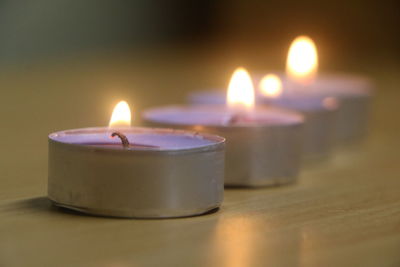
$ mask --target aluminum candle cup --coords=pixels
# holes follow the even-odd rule
[[[307,160],[313,160],[328,157],[331,153],[335,140],[336,110],[337,112],[338,103],[335,98],[325,98],[306,95],[290,95],[274,99],[265,99],[264,103],[268,105],[277,106],[297,111],[302,113],[305,119],[303,144],[304,158]]]
[[[365,86],[371,84],[363,77],[346,74],[317,74],[318,70],[318,54],[316,46],[313,40],[307,36],[298,36],[293,41],[290,46],[287,57],[286,66],[286,77],[283,82],[287,83],[284,87],[286,91],[306,93],[326,97],[337,97],[342,105],[338,110],[337,119],[335,123],[335,133],[334,138],[337,143],[351,140],[351,141],[359,139],[365,133],[366,129],[367,116],[369,103],[369,94],[366,90]]]
[[[225,185],[252,187],[278,185],[295,181],[298,175],[301,160],[302,132],[303,118],[299,114],[278,109],[258,109],[242,114],[223,107],[211,107],[197,106],[187,107],[171,106],[173,107],[157,108],[148,110],[143,113],[144,120],[151,125],[178,127],[217,134],[225,137],[227,141],[226,152]]]
[[[373,83],[364,76],[331,74],[332,75],[323,75],[317,79],[315,83],[311,85],[311,88],[320,89],[320,94],[326,96],[332,96],[338,98],[340,102],[340,106],[338,109],[335,130],[335,138],[338,143],[353,141],[357,140],[366,135],[368,128],[369,115],[372,101]]]
[[[294,96],[283,97],[275,99],[271,99],[259,97],[257,99],[258,104],[281,107],[302,113],[305,119],[303,139],[303,151],[305,159],[314,159],[323,158],[329,155],[334,144],[337,121],[336,117],[338,104],[336,106],[336,101],[331,98],[325,98],[319,95],[292,95]],[[216,105],[226,105],[226,99],[225,94],[221,91],[205,91],[201,92],[196,92],[189,95],[188,99],[192,104],[199,105],[211,104]]]
[[[56,205],[90,214],[120,217],[155,218],[178,217],[202,214],[220,206],[223,198],[224,156],[225,139],[218,136],[171,129],[129,128],[118,129],[100,128],[90,128],[70,130],[49,134],[49,161],[48,196]],[[110,134],[116,131],[123,134],[131,143],[123,148],[120,138],[111,138]]]

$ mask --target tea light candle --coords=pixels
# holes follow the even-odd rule
[[[329,97],[331,96],[337,98],[340,104],[336,114],[335,135],[335,139],[338,144],[352,142],[359,140],[367,134],[369,117],[371,106],[374,87],[373,83],[366,77],[360,75],[332,73],[330,74],[319,74],[313,83],[308,86],[310,90],[321,96]]]
[[[53,201],[55,205],[91,214],[107,216],[149,218],[181,217],[201,214],[220,207],[223,197],[224,157],[224,138],[218,136],[179,130],[113,126],[107,127],[76,129],[58,132],[49,135],[49,160],[48,197]],[[111,123],[121,124],[121,120],[114,116],[120,109],[116,108]],[[128,106],[123,102],[120,106]]]
[[[265,96],[260,102],[267,105],[283,107],[289,109],[301,112],[305,118],[304,151],[305,155],[305,159],[319,159],[329,156],[333,146],[335,138],[336,124],[336,117],[338,105],[336,98],[330,97],[325,97],[304,91],[299,92],[293,91],[283,91],[282,82],[278,76],[273,74],[268,74],[260,82],[260,92]]]
[[[161,126],[178,127],[197,131],[214,133],[223,136],[227,139],[226,154],[225,185],[232,186],[243,186],[252,187],[276,185],[292,182],[297,178],[301,160],[302,132],[303,118],[299,114],[279,109],[254,108],[254,90],[250,76],[244,69],[239,68],[232,77],[228,90],[228,100],[229,106],[174,106],[149,109],[143,113],[143,119],[152,125]]]
[[[337,110],[334,128],[334,138],[337,143],[356,140],[363,136],[367,131],[367,125],[371,99],[372,84],[367,78],[346,74],[342,75],[334,74],[317,75],[318,67],[318,57],[316,47],[312,39],[306,36],[300,36],[293,41],[288,53],[286,68],[286,77],[282,77],[285,91],[281,98],[294,97],[293,95],[307,95],[312,98],[321,98],[332,97],[337,98],[340,105]],[[265,76],[259,83],[260,95],[263,96],[265,101],[270,102],[271,95],[262,90],[263,85],[262,81],[268,76]]]
[[[282,84],[280,78],[275,75],[269,75],[260,82],[263,93],[268,95],[268,97],[257,97],[258,104],[266,104],[270,107],[277,106],[303,113],[305,121],[304,125],[303,144],[303,155],[306,160],[326,157],[330,154],[334,139],[335,115],[337,107],[335,99],[331,98],[325,98],[317,95],[297,94],[291,94],[282,98]],[[189,101],[195,105],[225,105],[226,101],[221,91],[211,91],[195,92],[189,95]]]
[[[295,39],[288,54],[287,65],[287,75],[272,76],[268,74],[256,75],[257,93],[257,104],[277,105],[303,112],[306,118],[306,125],[305,144],[305,153],[310,158],[318,158],[325,155],[329,155],[333,144],[340,144],[358,140],[366,134],[368,127],[368,120],[373,89],[373,84],[368,78],[360,76],[347,74],[317,74],[318,66],[318,57],[315,43],[308,37],[302,36]],[[224,92],[217,90],[192,92],[188,97],[189,102],[193,104],[211,104],[220,105],[225,104]],[[278,85],[283,91],[269,91]],[[321,117],[317,121],[323,121],[327,123],[312,122],[315,117]],[[311,116],[310,111],[325,115]],[[273,79],[282,79],[278,83]],[[326,108],[324,102],[329,104]],[[337,101],[336,105],[332,104]]]

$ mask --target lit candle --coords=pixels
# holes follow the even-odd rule
[[[319,97],[323,99],[326,97],[333,97],[338,99],[339,106],[337,110],[333,133],[335,141],[340,142],[354,140],[358,139],[366,133],[371,99],[372,83],[366,78],[361,76],[346,74],[318,74],[318,56],[316,46],[312,39],[306,36],[298,36],[292,43],[288,53],[286,68],[287,78],[283,78],[284,90],[283,98],[312,98]],[[263,94],[262,89],[262,83],[259,84],[260,95],[267,98],[267,102],[271,102],[268,95]]]
[[[337,107],[335,98],[326,98],[318,95],[302,94],[289,94],[284,92],[284,86],[279,76],[271,73],[264,76],[259,83],[259,90],[258,94],[264,95],[257,98],[258,104],[268,104],[269,107],[274,106],[280,106],[284,108],[294,110],[303,114],[305,118],[303,141],[303,151],[305,159],[323,158],[330,154],[333,144],[335,121],[335,112]],[[209,104],[218,105],[222,105],[226,103],[221,92],[217,91],[204,91],[192,93],[189,97],[189,101],[196,105],[204,105]],[[308,81],[311,79],[303,76],[302,81]],[[314,75],[312,69],[309,75]]]
[[[298,36],[292,43],[289,49],[287,58],[286,67],[286,72],[289,78],[297,83],[305,86],[311,84],[314,80],[317,73],[318,67],[318,60],[317,49],[312,39],[306,36]]]
[[[224,156],[224,138],[218,136],[179,130],[130,127],[130,111],[126,102],[121,102],[116,107],[111,118],[109,127],[89,128],[69,130],[49,134],[49,161],[48,196],[56,205],[87,213],[107,216],[156,218],[190,216],[205,213],[220,206],[223,196]]]
[[[223,136],[227,139],[226,156],[225,184],[229,186],[244,186],[253,187],[283,184],[294,181],[298,175],[301,158],[302,134],[303,117],[297,113],[273,108],[258,108],[254,107],[255,96],[252,81],[246,70],[239,68],[234,73],[228,87],[227,100],[227,105],[221,106],[173,106],[150,109],[144,112],[143,117],[150,125],[180,127],[198,131],[214,133]]]
[[[305,92],[297,93],[284,91],[281,79],[278,75],[272,74],[267,74],[259,81],[259,89],[264,98],[262,103],[272,106],[278,106],[297,111],[302,113],[305,117],[304,136],[304,148],[305,159],[314,159],[328,156],[331,152],[334,141],[334,135],[336,118],[337,102],[335,98],[329,97],[323,97]],[[302,73],[302,75],[297,77],[303,82],[308,83],[313,79]],[[314,75],[311,70],[310,75]]]
[[[256,75],[257,93],[257,103],[263,104],[267,103],[297,109],[301,111],[306,109],[311,110],[319,107],[320,111],[327,102],[329,110],[334,107],[333,102],[337,100],[336,110],[334,115],[335,119],[328,119],[329,123],[327,126],[330,132],[325,139],[317,139],[324,144],[317,144],[305,147],[305,153],[312,157],[328,155],[331,149],[333,143],[340,143],[357,140],[366,134],[368,126],[368,121],[373,85],[371,81],[367,78],[362,76],[349,74],[318,74],[318,55],[316,46],[312,39],[306,36],[300,36],[294,40],[289,50],[286,65],[286,75],[281,74],[277,76],[282,79],[282,91],[279,97],[272,96],[271,93],[262,88],[267,85],[270,88],[276,86],[276,82],[272,80],[265,80],[266,76],[264,72],[262,75]],[[199,105],[224,104],[225,102],[224,92],[216,90],[204,91],[193,92],[189,94],[188,99],[190,103]]]

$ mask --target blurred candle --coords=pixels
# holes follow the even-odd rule
[[[332,147],[334,134],[335,116],[335,112],[337,107],[335,99],[332,98],[328,101],[322,96],[310,94],[304,91],[300,94],[289,93],[284,86],[279,76],[275,74],[269,73],[260,80],[258,87],[259,88],[258,97],[259,104],[266,104],[270,107],[275,106],[281,107],[303,113],[305,118],[303,140],[303,148],[304,158],[310,159],[326,157],[330,154]],[[221,92],[216,91],[214,92],[198,92],[191,94],[189,99],[193,104],[202,105],[211,104],[224,105],[225,101]],[[310,81],[311,78],[307,77],[306,70],[310,71],[311,77],[317,71],[312,66],[316,65],[315,63],[311,64],[306,61],[307,68],[300,68],[300,66],[295,66],[299,74],[295,77],[302,82]]]
[[[310,37],[304,36],[300,36],[295,38],[290,47],[288,52],[286,68],[286,76],[283,81],[284,91],[283,98],[307,97],[310,98],[316,97],[321,98],[323,102],[332,103],[332,98],[336,98],[339,101],[334,123],[333,140],[337,143],[342,143],[348,141],[354,141],[366,134],[371,98],[372,83],[366,78],[348,74],[337,75],[333,74],[318,75],[318,57],[316,45]],[[269,96],[264,95],[261,82],[259,84],[260,95],[266,97],[268,102],[270,102]]]
[[[282,93],[282,82],[279,76],[274,74],[266,74],[261,80],[259,86],[261,93],[265,96],[269,98],[275,98],[279,97]]]
[[[244,68],[238,68],[232,76],[228,88],[226,105],[212,106],[172,106],[149,109],[143,113],[143,117],[150,125],[176,127],[217,134],[223,136],[227,139],[226,154],[226,169],[225,184],[229,186],[245,186],[252,187],[276,185],[292,182],[297,178],[300,165],[302,141],[302,133],[303,119],[301,115],[283,109],[255,107],[255,94],[253,84],[250,76]]]
[[[328,119],[327,131],[330,132],[325,140],[327,145],[320,146],[320,151],[305,150],[308,155],[328,155],[333,144],[340,144],[357,141],[366,134],[368,127],[368,122],[372,93],[374,86],[368,77],[346,73],[342,74],[333,73],[323,74],[318,73],[319,59],[317,49],[314,41],[309,36],[298,36],[292,43],[287,54],[286,65],[286,74],[279,73],[271,76],[265,72],[256,72],[255,81],[257,85],[256,100],[257,104],[281,105],[287,107],[301,110],[306,108],[314,110],[317,105],[321,110],[327,102],[329,110],[336,106],[335,119]],[[218,90],[191,92],[188,96],[189,103],[198,105],[221,105],[226,103],[223,91]],[[279,94],[274,91],[277,85],[277,76],[281,78],[282,90]]]
[[[260,80],[259,87],[260,93],[263,97],[263,103],[272,106],[277,106],[282,107],[300,112],[304,115],[305,119],[304,134],[304,151],[306,159],[314,159],[328,156],[331,152],[334,136],[333,136],[335,120],[335,113],[337,106],[335,98],[324,98],[303,92],[297,93],[292,91],[288,92],[283,90],[281,78],[274,74],[267,74]],[[303,69],[298,66],[296,67],[303,72],[298,71],[297,73],[302,75],[295,75],[296,79],[302,83],[306,83],[311,80]],[[314,72],[313,68],[308,68],[311,72]]]

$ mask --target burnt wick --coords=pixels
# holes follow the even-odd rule
[[[129,141],[125,135],[119,132],[114,132],[110,135],[113,137],[118,136],[120,138],[122,145],[124,148],[128,148],[130,144]]]

